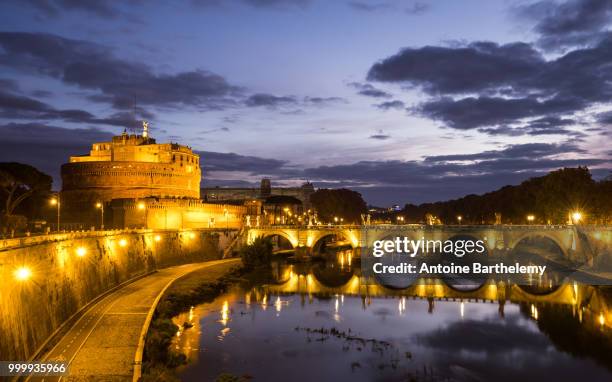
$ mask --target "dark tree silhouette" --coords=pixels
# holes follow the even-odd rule
[[[342,188],[343,189],[319,189],[311,195],[310,200],[318,214],[320,221],[326,222],[334,223],[334,217],[343,218],[345,224],[361,224],[361,214],[367,212],[367,206],[360,193],[350,190]]]

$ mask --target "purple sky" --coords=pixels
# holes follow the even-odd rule
[[[431,1],[223,0],[159,1],[9,0],[0,4],[0,161],[19,161],[32,164],[58,178],[59,167],[70,155],[86,153],[90,143],[139,125],[136,120],[148,119],[158,141],[179,141],[202,153],[204,185],[253,185],[266,175],[276,184],[294,185],[310,179],[318,187],[349,187],[360,191],[371,204],[384,205],[433,201],[489,191],[564,166],[588,165],[597,179],[608,175],[612,167],[610,145],[612,130],[612,32],[612,0],[532,1]]]

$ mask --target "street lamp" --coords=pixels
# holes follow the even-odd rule
[[[583,216],[581,212],[577,211],[576,211],[572,213],[571,216],[573,224],[577,224],[582,220]]]
[[[530,224],[531,223],[535,220],[535,216],[530,214],[531,215],[527,215],[527,220]]]
[[[462,216],[460,215],[458,215],[457,218],[458,223],[461,224],[462,220]]]
[[[337,225],[338,219],[338,217],[334,217],[334,221]]]
[[[145,229],[148,228],[148,211],[144,202],[139,202],[137,205],[138,210],[144,211],[145,212],[144,227]]]
[[[87,251],[85,247],[78,247],[76,251],[76,255],[79,257],[84,257],[86,255]]]
[[[57,210],[57,232],[61,231],[60,230],[60,214],[61,204],[60,193],[58,192],[56,197],[55,197],[50,200],[50,204],[53,206],[56,206]]]
[[[18,268],[14,271],[14,277],[19,281],[24,281],[28,280],[31,276],[32,274],[31,270],[27,267],[23,266]]]
[[[103,203],[99,202],[96,203],[96,208],[100,209],[101,211],[101,225],[100,223],[101,230],[104,230],[104,207]]]

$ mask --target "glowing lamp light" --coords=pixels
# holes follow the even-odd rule
[[[98,202],[97,202],[95,206],[97,207],[95,208],[101,208],[102,207],[102,203]]]
[[[53,206],[57,205],[58,204],[58,200],[55,198],[51,199],[50,199],[49,203]]]
[[[127,241],[125,239],[121,239],[119,242],[119,244],[121,247],[125,247],[127,245]]]
[[[575,211],[577,212],[573,212],[571,216],[574,223],[578,223],[582,218],[583,217],[581,212]]]
[[[25,281],[29,279],[31,277],[32,273],[30,269],[27,267],[23,266],[18,268],[17,268],[14,273],[15,278],[19,281]]]
[[[196,237],[195,233],[191,232],[189,234],[189,238],[192,239],[194,239]]]
[[[155,235],[154,239],[156,242],[160,242],[161,240],[161,236],[159,235]]]
[[[76,250],[76,255],[79,257],[84,257],[87,253],[87,251],[85,247],[78,247]]]
[[[602,327],[605,323],[605,318],[603,313],[600,313],[599,318],[599,322]]]
[[[144,210],[145,208],[145,204],[143,202],[139,202],[137,205],[137,208],[140,210]]]
[[[527,215],[527,219],[529,222],[533,222],[535,220],[535,216],[533,215]]]

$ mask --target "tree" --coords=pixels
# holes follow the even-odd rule
[[[2,227],[5,229],[9,221],[15,220],[12,217],[15,212],[24,201],[33,196],[47,195],[51,192],[52,178],[48,175],[27,164],[10,162],[8,163],[0,163],[0,217],[2,221]]]
[[[324,222],[334,222],[334,217],[343,218],[345,223],[361,224],[361,215],[367,211],[367,206],[360,193],[347,189],[319,189],[311,195],[310,200],[318,214],[320,220]]]

